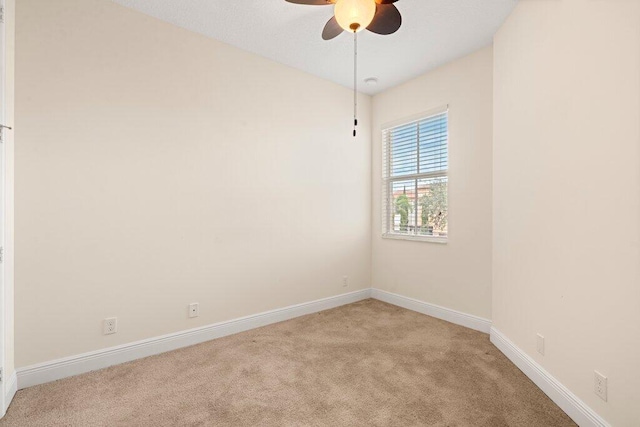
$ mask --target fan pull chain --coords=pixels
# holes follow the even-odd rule
[[[354,124],[353,137],[356,137],[356,129],[358,124],[357,115],[357,33],[358,32],[354,31]]]

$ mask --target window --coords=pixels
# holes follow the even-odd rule
[[[383,129],[383,237],[401,237],[446,242],[448,230],[448,113],[446,108],[425,117]]]

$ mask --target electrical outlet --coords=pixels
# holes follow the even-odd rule
[[[342,279],[342,286],[344,287],[348,287],[349,283],[349,277],[347,276],[343,276]]]
[[[596,371],[594,371],[594,391],[602,400],[607,401],[607,379],[608,378]]]
[[[542,334],[537,334],[537,351],[542,355],[544,355],[545,350],[544,345],[544,336],[540,335]]]
[[[191,318],[198,317],[199,315],[199,307],[198,303],[190,303],[188,307],[188,317]]]
[[[117,332],[117,318],[113,317],[115,318],[105,318],[103,321],[103,333],[104,335],[113,334]]]

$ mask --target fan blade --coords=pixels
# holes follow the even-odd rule
[[[344,31],[337,22],[335,16],[328,21],[323,30],[322,35],[323,40],[329,40],[334,38],[341,34]]]
[[[285,0],[288,2],[297,4],[310,5],[327,5],[332,4],[336,1],[334,0]]]
[[[377,34],[386,35],[396,32],[400,28],[402,21],[401,15],[398,9],[392,4],[379,4],[377,6],[376,13],[371,23],[366,29]]]
[[[379,4],[389,4],[394,3],[399,0],[376,0],[376,3]]]

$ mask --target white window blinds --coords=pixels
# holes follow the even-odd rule
[[[445,108],[438,112],[419,119],[383,129],[383,234],[392,235],[436,238],[446,240],[448,229],[448,113]]]

